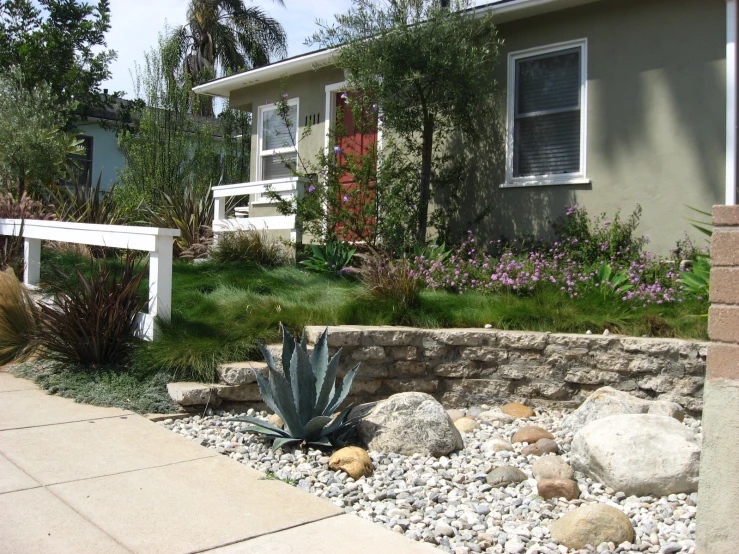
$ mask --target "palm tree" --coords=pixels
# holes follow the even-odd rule
[[[246,7],[243,0],[190,0],[187,15],[187,23],[174,31],[171,40],[176,43],[179,61],[184,63],[185,69],[193,77],[193,83],[199,83],[216,76],[216,71],[227,74],[268,64],[273,57],[284,57],[287,52],[285,31],[279,23],[257,7]],[[212,115],[212,104],[208,102],[202,111],[204,115]],[[284,7],[284,0],[273,0],[279,4]]]

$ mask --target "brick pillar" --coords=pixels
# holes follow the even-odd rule
[[[736,554],[739,550],[739,206],[715,206],[713,210],[714,230],[711,249],[711,274],[709,322],[709,333],[712,343],[708,349],[703,415],[703,443],[700,472],[697,524],[697,554]]]

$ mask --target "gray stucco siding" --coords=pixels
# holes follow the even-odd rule
[[[92,137],[92,147],[93,151],[92,162],[92,185],[96,185],[98,177],[101,176],[101,190],[108,191],[118,182],[118,173],[125,165],[125,159],[118,147],[117,138],[113,129],[104,129],[99,122],[92,120],[78,124],[77,131],[78,135]]]
[[[490,212],[473,227],[481,238],[492,239],[502,236],[545,235],[551,230],[550,221],[564,213],[566,205],[579,204],[594,214],[620,209],[626,217],[638,201],[644,210],[639,233],[651,235],[650,249],[664,254],[688,231],[701,246],[704,239],[692,233],[688,218],[694,215],[685,205],[705,210],[724,200],[726,89],[725,50],[726,0],[603,0],[590,4],[499,25],[499,35],[504,41],[499,64],[491,76],[491,87],[497,82],[500,105],[500,120],[487,122],[488,140],[479,141],[473,153],[471,177],[460,192],[463,216],[456,223],[460,231],[466,230],[484,209]],[[505,132],[508,53],[579,39],[587,39],[586,176],[590,184],[499,188],[505,180]],[[327,67],[290,76],[286,83],[286,93],[300,101],[300,135],[307,114],[320,113],[320,122],[299,146],[300,157],[311,162],[325,141],[325,86],[344,80],[343,70]],[[256,179],[257,131],[256,106],[278,99],[282,91],[280,80],[254,85],[231,94],[231,105],[255,113],[252,141],[252,180]],[[445,202],[443,193],[434,202]]]
[[[562,214],[567,203],[585,206],[591,213],[613,212],[620,207],[626,216],[638,201],[644,209],[640,231],[651,236],[653,250],[664,253],[691,227],[686,218],[694,216],[686,205],[710,211],[711,206],[723,200],[725,159],[725,2],[721,0],[607,0],[499,26],[499,32],[505,43],[495,75],[504,93],[507,85],[508,53],[578,39],[587,39],[587,118],[586,175],[591,185],[560,185],[500,190],[499,185],[504,182],[504,159],[498,159],[497,171],[477,172],[464,194],[466,201],[480,209],[487,205],[493,209],[482,225],[485,236],[539,234],[549,231],[548,221]],[[501,122],[505,121],[505,101],[501,107]]]

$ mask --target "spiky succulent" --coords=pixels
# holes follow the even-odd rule
[[[263,401],[284,421],[284,429],[254,417],[242,416],[232,419],[253,424],[247,431],[258,433],[273,440],[273,449],[295,442],[324,447],[344,445],[355,431],[356,421],[348,417],[351,405],[334,417],[336,411],[347,398],[359,364],[349,371],[343,379],[340,387],[336,388],[336,381],[340,351],[329,360],[328,349],[328,328],[322,333],[310,355],[307,351],[305,333],[299,344],[283,326],[282,372],[276,369],[272,355],[263,345],[258,344],[268,366],[269,378],[255,372]]]

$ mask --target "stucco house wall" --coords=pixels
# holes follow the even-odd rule
[[[498,235],[540,235],[549,231],[549,222],[563,213],[565,205],[583,205],[592,213],[613,212],[620,207],[627,216],[638,201],[644,209],[640,231],[651,236],[651,250],[665,253],[691,227],[685,218],[694,216],[686,205],[709,211],[712,205],[722,202],[724,191],[726,109],[725,92],[725,46],[726,8],[724,0],[607,0],[501,25],[498,30],[505,43],[495,77],[505,95],[509,52],[578,39],[587,39],[587,120],[586,175],[591,185],[557,185],[538,187],[498,188],[505,181],[504,160],[481,151],[477,157],[478,167],[462,196],[463,204],[476,212],[489,207],[491,213],[475,228],[492,239]],[[478,213],[468,213],[470,219],[459,221],[464,228]],[[501,121],[505,121],[505,102],[501,107]]]
[[[101,185],[101,190],[109,192],[118,180],[118,171],[125,166],[125,159],[118,147],[117,138],[113,129],[106,129],[101,126],[100,122],[93,120],[79,123],[77,129],[78,135],[92,137],[93,150],[92,165],[92,185],[96,185],[98,177],[102,172]]]
[[[613,212],[620,208],[626,217],[638,201],[644,210],[639,231],[651,237],[651,250],[665,254],[686,232],[692,234],[688,218],[693,215],[686,205],[709,211],[711,206],[722,202],[724,191],[726,107],[726,77],[725,54],[726,5],[724,0],[605,0],[501,24],[497,28],[504,42],[499,65],[491,74],[491,87],[497,82],[500,104],[500,120],[485,123],[490,136],[477,144],[471,176],[461,193],[462,215],[455,224],[460,232],[472,226],[481,238],[492,239],[502,236],[545,235],[551,230],[550,221],[563,214],[567,205],[579,204],[592,213]],[[505,149],[506,95],[509,53],[578,39],[587,39],[586,177],[589,184],[533,186],[501,188],[505,181]],[[306,115],[320,113],[320,123],[314,126],[311,136],[299,143],[299,156],[311,161],[325,142],[326,85],[344,81],[343,71],[332,66],[291,75],[283,85],[290,98],[299,98],[299,137],[303,130]],[[231,106],[257,113],[257,106],[279,99],[284,87],[280,80],[273,80],[231,92]],[[254,124],[252,140],[252,180],[256,180],[257,128]],[[272,215],[269,206],[255,206],[255,215]],[[475,224],[471,223],[485,210],[489,213]],[[443,194],[434,199],[444,203]]]

